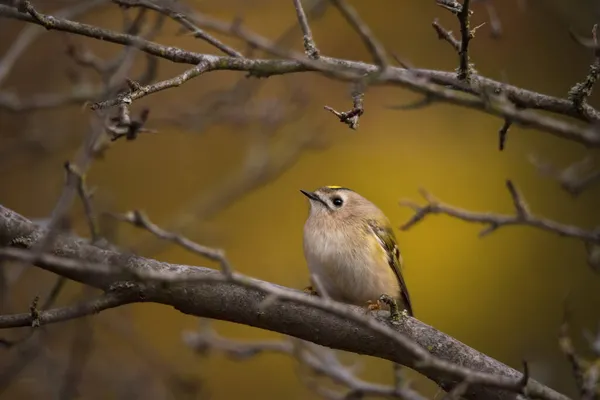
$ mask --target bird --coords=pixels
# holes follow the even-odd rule
[[[353,305],[367,306],[369,310],[382,309],[384,304],[389,307],[392,319],[399,319],[397,300],[402,301],[406,314],[413,316],[413,309],[408,289],[402,274],[403,260],[391,223],[384,213],[373,203],[353,190],[342,186],[323,186],[314,191],[299,190],[309,201],[309,213],[304,225],[303,234],[303,251],[311,276],[316,276],[319,284],[315,285],[315,279],[311,279],[312,283],[305,291],[319,296],[319,285],[330,299]]]

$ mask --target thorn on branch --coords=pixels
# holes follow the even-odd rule
[[[509,120],[511,119],[506,118],[503,125],[499,130],[499,151],[503,151],[505,148],[507,137],[508,132],[512,124],[513,123]]]
[[[452,31],[450,31],[441,26],[437,18],[431,23],[438,36],[438,39],[443,40],[447,42],[453,47],[455,51],[459,52],[461,46],[460,41],[456,39],[453,35]]]
[[[527,386],[530,380],[530,373],[529,366],[527,362],[528,361],[523,360],[522,362],[523,366],[523,375],[521,378],[517,383],[517,389],[520,389],[521,392],[527,394],[526,391]]]

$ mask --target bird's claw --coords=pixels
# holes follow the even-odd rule
[[[310,295],[314,296],[318,296],[318,292],[311,286],[308,286],[304,288],[303,291],[304,292]]]
[[[378,300],[378,302],[388,305],[390,312],[390,320],[393,322],[400,322],[402,318],[406,318],[408,316],[408,312],[404,309],[400,314],[396,300],[390,296],[386,294],[382,294]]]
[[[375,301],[368,300],[367,303],[367,311],[376,311],[382,309],[382,305],[380,300]]]

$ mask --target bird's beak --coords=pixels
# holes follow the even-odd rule
[[[318,201],[316,202],[324,203],[322,199],[316,194],[314,192],[306,191],[301,189],[300,192],[304,195],[311,200]]]

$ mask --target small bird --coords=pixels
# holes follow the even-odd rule
[[[399,318],[396,300],[401,300],[408,315],[413,316],[413,311],[408,290],[402,274],[402,258],[391,223],[382,211],[371,202],[351,189],[338,186],[324,186],[313,192],[299,190],[309,199],[310,207],[309,215],[304,225],[303,240],[304,254],[311,274],[317,276],[323,290],[333,299],[342,302],[362,306],[368,305],[369,309],[380,309],[383,303],[389,305],[393,320]],[[318,294],[313,280],[313,286],[306,287],[305,291]]]

